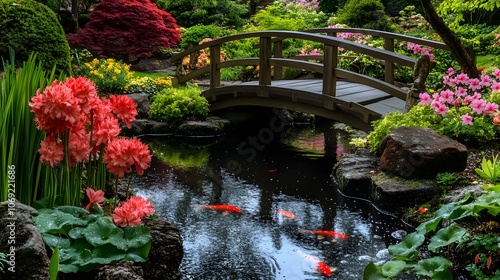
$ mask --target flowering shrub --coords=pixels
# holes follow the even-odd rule
[[[100,59],[94,58],[91,62],[83,63],[83,66],[79,67],[76,72],[80,75],[89,78],[98,88],[99,92],[106,93],[117,91],[123,91],[130,82],[133,76],[133,72],[130,69],[130,65],[124,63],[110,58],[108,59]]]
[[[298,7],[301,7],[306,11],[310,10],[311,11],[317,12],[318,10],[319,3],[318,0],[284,0],[284,2],[288,8],[290,5],[294,5]]]
[[[107,176],[103,174],[104,162],[110,172],[117,178],[121,178],[126,173],[130,173],[133,165],[140,176],[149,165],[151,158],[148,148],[136,139],[127,139],[117,138],[120,132],[119,122],[129,128],[137,115],[136,105],[133,100],[126,96],[117,96],[111,95],[109,99],[99,98],[93,82],[83,77],[70,78],[63,82],[55,81],[42,92],[38,91],[29,104],[35,115],[35,121],[39,130],[45,131],[47,137],[40,143],[40,161],[51,166],[61,179],[52,194],[55,196],[60,194],[64,195],[64,204],[77,205],[80,201],[81,186],[86,178],[86,185],[104,189]],[[122,147],[114,148],[115,143],[119,143]]]
[[[195,64],[193,69],[206,67],[206,66],[210,65],[210,52],[209,48],[205,48],[205,49],[200,50],[200,53],[197,58],[196,64]],[[190,59],[191,58],[187,57],[182,61],[182,65],[188,70],[192,68],[192,65],[190,65]],[[224,61],[227,57],[226,53],[222,50],[220,52],[220,61]],[[210,38],[205,38],[199,42],[199,46],[200,45],[204,43],[212,41],[212,39]]]
[[[113,210],[107,211],[100,205],[106,201],[103,191],[87,188],[86,191],[89,202],[85,209],[73,206],[63,206],[52,209],[39,209],[39,215],[33,218],[35,225],[42,236],[46,244],[53,249],[58,247],[60,251],[59,264],[59,271],[63,273],[72,273],[80,271],[88,271],[96,269],[106,264],[113,264],[123,261],[143,262],[147,260],[151,244],[151,236],[149,228],[142,224],[142,220],[154,213],[154,209],[149,200],[141,197],[132,197]]]
[[[172,82],[170,78],[163,78],[161,77],[157,78],[143,77],[138,78],[132,78],[128,84],[124,88],[125,93],[144,93],[150,95],[156,94],[167,88],[172,88]]]

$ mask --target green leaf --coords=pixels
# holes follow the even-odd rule
[[[437,228],[442,219],[442,217],[436,217],[432,219],[425,222],[421,224],[416,228],[416,232],[419,234],[420,234],[424,235],[432,231],[435,231]]]
[[[428,247],[432,252],[437,252],[441,248],[449,245],[459,241],[463,237],[466,232],[466,229],[453,225],[452,225],[438,231],[430,240]]]
[[[500,184],[495,184],[497,185],[483,185],[482,188],[487,191],[496,192],[500,192]]]
[[[62,234],[67,235],[70,230],[75,226],[85,226],[87,223],[87,221],[80,219],[76,217],[71,214],[63,212],[58,210],[53,210],[45,209],[39,211],[39,215],[33,218],[36,226],[39,232],[44,233],[46,232],[56,234]]]
[[[414,268],[414,272],[419,275],[424,275],[432,278],[433,279],[439,279],[434,277],[437,275],[441,275],[443,277],[447,275],[446,273],[443,274],[442,272],[448,271],[451,277],[451,272],[448,268],[452,266],[452,262],[445,258],[438,256],[431,258],[422,260],[417,263]],[[438,278],[441,279],[452,279],[454,278]]]
[[[59,248],[60,247],[56,246],[52,254],[49,268],[49,272],[50,280],[56,280],[58,275],[59,265]]]
[[[124,238],[127,240],[126,245],[127,248],[138,248],[145,245],[149,242],[151,241],[150,229],[143,224],[142,224],[132,227],[128,226],[123,229],[124,233]]]
[[[394,255],[397,259],[404,260],[416,260],[418,256],[418,252],[416,249],[424,243],[425,237],[424,235],[415,232],[408,235],[399,243],[395,245],[391,245],[388,249],[390,254]]]
[[[410,267],[412,267],[412,265],[407,265],[406,261],[400,260],[393,260],[386,262],[382,267],[382,272],[384,276],[394,277],[395,276],[402,272],[405,268]]]
[[[118,248],[122,250],[126,250],[126,241],[123,237],[123,231],[119,228],[114,225],[110,218],[106,217],[101,217],[81,231],[81,232],[88,242],[94,246],[99,246],[108,244],[112,244]]]
[[[378,267],[372,262],[370,262],[365,268],[363,274],[363,280],[388,280],[391,278],[383,276],[381,269]]]

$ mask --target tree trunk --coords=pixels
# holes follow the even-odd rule
[[[465,48],[461,43],[459,38],[455,34],[444,22],[437,14],[434,8],[431,3],[431,0],[420,0],[422,6],[426,15],[427,20],[433,28],[438,34],[446,45],[450,48],[452,54],[459,64],[463,72],[467,74],[471,78],[480,78],[481,72],[477,68],[475,62],[471,57]]]
[[[76,29],[77,30],[79,29],[79,25],[78,21],[79,17],[79,13],[78,0],[71,0],[72,10],[72,19],[74,20]]]

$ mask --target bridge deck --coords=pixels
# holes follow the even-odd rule
[[[405,107],[405,101],[392,96],[385,92],[366,85],[342,80],[338,80],[336,84],[336,97],[343,101],[357,103],[374,112],[384,116],[393,111],[403,112]],[[273,80],[271,86],[274,87],[287,89],[291,89],[319,94],[322,94],[322,80],[318,79],[297,79],[293,80]],[[245,86],[258,85],[258,81],[241,82],[239,81],[231,81],[227,82],[222,82],[222,86]]]

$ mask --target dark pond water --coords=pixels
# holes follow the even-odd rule
[[[316,270],[318,261],[322,261],[335,270],[328,279],[362,279],[363,268],[371,261],[379,264],[388,259],[387,246],[396,243],[403,230],[407,230],[399,220],[379,212],[367,202],[343,197],[332,184],[331,171],[339,154],[347,149],[347,136],[345,132],[333,129],[333,122],[321,121],[311,125],[281,126],[271,111],[263,111],[258,113],[259,118],[238,122],[236,128],[215,143],[206,144],[206,139],[181,139],[173,137],[143,137],[155,153],[152,166],[144,176],[134,182],[136,192],[140,195],[151,199],[156,208],[156,214],[166,218],[180,229],[183,237],[185,254],[181,267],[184,279],[327,279]],[[209,204],[230,204],[241,208],[242,214],[226,213],[200,208]],[[335,231],[348,235],[347,239],[319,239],[309,231],[318,229]],[[296,219],[288,219],[276,212],[283,209],[296,214]]]

